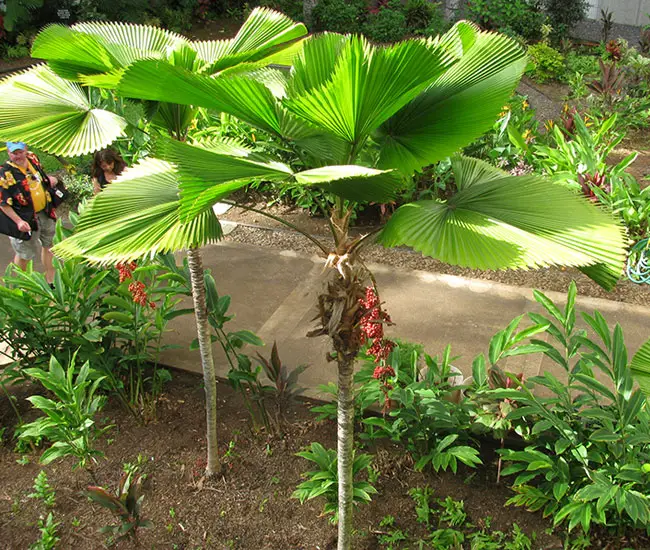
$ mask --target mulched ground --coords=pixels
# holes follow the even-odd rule
[[[289,411],[290,426],[283,439],[253,433],[241,399],[224,383],[219,384],[219,433],[222,455],[233,441],[232,455],[224,459],[224,475],[213,481],[202,480],[205,452],[203,394],[200,376],[174,371],[174,379],[160,403],[157,421],[144,426],[115,404],[110,402],[100,417],[116,426],[100,445],[107,457],[99,462],[96,473],[100,485],[116,487],[124,462],[134,463],[140,453],[146,459],[143,516],[153,521],[154,527],[140,531],[139,543],[121,542],[116,548],[218,548],[291,550],[335,548],[336,530],[321,514],[323,502],[318,499],[302,505],[290,497],[305,470],[311,469],[308,462],[294,454],[315,440],[330,448],[335,448],[335,423],[314,421],[308,409],[314,403],[298,402]],[[413,500],[406,494],[410,488],[429,485],[438,499],[449,495],[464,502],[470,521],[476,524],[491,515],[493,529],[508,531],[515,522],[527,533],[537,532],[536,548],[560,548],[559,539],[543,533],[550,525],[537,514],[503,506],[511,492],[503,485],[496,485],[493,453],[486,452],[487,467],[473,472],[462,468],[457,475],[414,472],[412,460],[401,448],[388,444],[369,450],[376,456],[375,465],[381,473],[376,485],[379,493],[370,505],[361,507],[355,516],[356,548],[366,550],[381,548],[376,537],[384,530],[378,524],[387,514],[396,517],[396,527],[417,536],[425,535],[416,520]],[[21,466],[9,440],[16,419],[4,396],[0,400],[0,425],[8,427],[0,455],[0,549],[25,549],[38,538],[37,519],[47,511],[43,503],[29,498],[34,478],[42,467],[56,491],[55,519],[61,522],[59,548],[95,549],[104,547],[104,537],[97,529],[114,521],[110,513],[89,502],[81,493],[91,481],[87,471],[72,471],[72,461],[65,460],[43,467],[37,464],[39,453],[29,454],[29,463]],[[12,388],[28,421],[34,416],[24,398],[38,391],[38,386],[27,384]]]

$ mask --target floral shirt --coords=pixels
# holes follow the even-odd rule
[[[27,158],[31,165],[25,170],[8,161],[3,164],[0,168],[0,205],[12,207],[20,216],[21,212],[34,211],[34,205],[30,189],[30,184],[35,179],[40,179],[40,183],[43,187],[46,201],[44,211],[51,219],[56,219],[56,212],[52,205],[47,176],[42,169],[39,160],[32,152],[27,154]],[[38,176],[35,176],[33,172],[37,172]]]

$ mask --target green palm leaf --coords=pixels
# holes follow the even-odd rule
[[[516,87],[526,64],[525,54],[522,48],[512,40],[502,35],[477,31],[470,23],[460,22],[450,32],[462,32],[462,42],[465,49],[460,60],[434,81],[430,88],[388,120],[379,130],[376,137],[381,146],[380,167],[397,167],[405,173],[409,173],[449,156],[489,129]]]
[[[382,203],[389,202],[395,199],[401,183],[400,175],[394,171],[383,171],[356,165],[346,165],[342,166],[327,166],[296,173],[295,177],[296,183],[319,187],[345,199],[357,202],[377,202]]]
[[[291,87],[289,95],[295,97],[308,92],[325,84],[330,78],[342,49],[348,41],[348,37],[334,33],[325,33],[315,36],[311,36],[305,40],[301,53],[293,62],[293,72],[290,85]]]
[[[277,134],[280,130],[279,118],[275,99],[269,89],[261,83],[245,76],[236,76],[212,78],[195,74],[193,72],[158,61],[141,61],[133,64],[126,70],[117,89],[120,94],[128,97],[188,105],[192,105],[229,113],[257,127]]]
[[[176,164],[180,181],[181,213],[182,219],[186,221],[191,219],[199,213],[209,209],[214,203],[240,188],[257,179],[285,179],[292,175],[291,168],[278,162],[262,161],[259,155],[247,154],[244,148],[238,147],[236,156],[232,154],[233,142],[227,142],[220,146],[215,141],[208,145],[209,149],[167,139],[158,141],[156,148],[157,154],[166,160]]]
[[[448,263],[478,269],[535,268],[553,265],[580,266],[593,266],[601,263],[603,268],[593,274],[598,283],[606,287],[612,287],[620,276],[625,256],[625,239],[623,229],[605,212],[565,188],[537,177],[526,176],[522,177],[504,177],[466,185],[459,180],[460,191],[446,202],[422,201],[401,206],[389,221],[378,239],[385,246],[407,245],[427,255]],[[455,175],[471,174],[473,170],[457,171]],[[457,167],[462,161],[456,160]]]
[[[283,14],[266,8],[257,7],[252,12],[233,39],[227,40],[198,42],[194,45],[200,57],[206,64],[205,73],[214,74],[244,62],[257,62],[278,52],[285,48],[293,41],[306,35],[307,31],[303,23],[296,23]],[[269,62],[279,63],[279,58]],[[299,48],[291,54],[295,55]]]
[[[641,346],[632,359],[630,366],[635,379],[638,383],[645,396],[650,395],[650,339]]]
[[[282,107],[278,107],[280,130],[280,135],[289,141],[294,142],[298,149],[310,156],[310,166],[323,166],[329,164],[337,164],[345,162],[349,158],[350,150],[350,145],[336,136],[321,130],[299,119]]]
[[[54,25],[47,27],[37,36],[32,47],[32,56],[38,58],[47,60],[52,68],[60,75],[66,78],[77,79],[81,75],[92,75],[111,72],[121,69],[138,60],[147,58],[158,59],[166,59],[171,51],[181,44],[187,44],[187,40],[181,36],[156,27],[120,23],[88,22],[69,27]]]
[[[402,42],[389,47],[379,47],[371,45],[363,37],[346,37],[346,42],[342,47],[333,70],[325,83],[307,93],[285,100],[285,105],[289,110],[310,123],[325,129],[350,143],[359,144],[378,126],[421,93],[437,77],[455,61],[447,48],[433,47],[425,41],[413,40]],[[315,82],[323,78],[323,71],[312,64],[302,64],[295,67],[295,77],[307,83]],[[300,75],[301,70],[310,72],[313,68],[315,74]]]
[[[5,80],[0,85],[0,139],[25,141],[50,153],[72,156],[97,150],[106,146],[122,135],[127,123],[124,119],[108,111],[93,108],[84,92],[77,84],[64,80],[51,71],[47,66],[42,65]]]
[[[455,179],[455,183],[458,190],[465,189],[475,184],[479,184],[509,176],[509,173],[478,159],[457,154],[452,157],[451,164]]]
[[[108,264],[132,260],[162,252],[175,251],[195,246],[201,246],[220,239],[222,235],[220,224],[212,211],[205,211],[187,223],[183,223],[180,218],[177,176],[173,165],[157,159],[149,158],[126,171],[100,194],[95,197],[82,213],[73,235],[54,247],[55,255],[65,258],[82,256],[93,262]]]

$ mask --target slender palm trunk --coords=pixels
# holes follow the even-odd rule
[[[192,292],[197,328],[197,333],[202,366],[206,399],[207,439],[207,455],[206,476],[210,477],[221,472],[221,466],[218,455],[217,436],[217,413],[216,380],[207,311],[204,273],[200,250],[194,247],[189,249],[187,253],[192,287]]]
[[[354,416],[354,389],[353,385],[354,359],[343,357],[338,362],[338,382],[337,445],[338,467],[338,510],[339,514],[338,533],[338,550],[349,550],[351,545],[353,522],[353,470]]]

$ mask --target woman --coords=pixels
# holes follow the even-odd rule
[[[108,148],[99,151],[95,153],[93,160],[91,171],[94,194],[98,193],[121,174],[126,167],[126,163],[119,154],[112,149]]]

